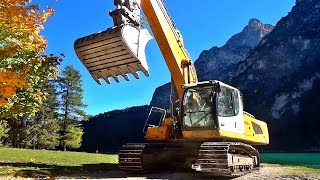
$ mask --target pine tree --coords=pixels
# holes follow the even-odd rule
[[[38,136],[37,147],[40,149],[55,149],[55,147],[59,145],[59,134],[60,126],[58,121],[56,120],[49,120],[43,124],[42,125],[41,127],[42,129],[41,133]]]
[[[59,145],[59,132],[60,128],[58,120],[58,102],[56,94],[55,84],[53,82],[49,82],[44,86],[43,90],[46,94],[47,96],[46,100],[43,104],[35,119],[36,124],[39,129],[36,134],[37,136],[36,140],[34,144],[37,148],[54,149],[55,147]]]
[[[62,76],[58,78],[59,86],[59,92],[60,100],[59,104],[60,108],[59,109],[62,129],[61,145],[65,151],[66,147],[78,147],[73,145],[71,146],[69,141],[73,141],[69,137],[76,135],[81,139],[83,133],[77,133],[81,130],[74,131],[74,128],[78,128],[79,122],[88,119],[83,109],[87,106],[82,102],[83,95],[82,82],[80,72],[72,66],[67,66],[62,72]],[[81,143],[81,140],[77,142]],[[76,138],[71,138],[72,139]]]
[[[65,136],[66,142],[66,146],[70,148],[79,148],[81,146],[82,138],[83,133],[84,133],[82,128],[77,126],[73,124],[69,124],[66,131],[67,131],[66,135]]]

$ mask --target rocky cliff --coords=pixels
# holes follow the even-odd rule
[[[256,47],[260,43],[261,39],[271,32],[274,26],[267,24],[262,24],[258,19],[252,19],[246,27],[239,33],[233,36],[229,39],[225,45],[220,48],[216,47],[216,46],[208,50],[203,51],[195,62],[196,67],[198,76],[200,81],[209,80],[215,80],[226,81],[236,72],[238,68],[238,64],[244,60],[248,57],[250,51]]]
[[[150,106],[160,107],[161,108],[168,109],[170,106],[170,98],[171,84],[170,82],[158,87],[157,87],[153,95],[152,99],[150,103]]]
[[[195,66],[197,70],[198,77],[200,81],[209,80],[216,80],[227,81],[238,69],[238,64],[244,60],[248,57],[250,51],[256,47],[259,43],[263,37],[264,37],[272,31],[273,27],[272,25],[262,23],[256,19],[251,19],[248,24],[241,32],[231,37],[224,46],[220,47],[221,48],[215,46],[208,50],[204,50],[199,57],[195,62]],[[168,108],[170,103],[169,101],[170,87],[170,82],[157,88],[154,93],[150,105],[164,108]]]
[[[244,62],[239,64],[239,68],[237,73],[230,83],[240,89],[243,93],[247,110],[268,123],[270,127],[271,142],[275,149],[296,149],[308,147],[312,149],[320,146],[320,135],[319,133],[320,119],[317,113],[320,106],[320,0],[299,0],[289,14],[278,22],[273,31],[265,38],[261,42]]]

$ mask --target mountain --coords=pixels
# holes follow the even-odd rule
[[[272,25],[266,24],[261,23],[258,19],[251,19],[248,24],[241,32],[231,37],[224,46],[220,47],[221,48],[215,46],[208,50],[203,51],[195,62],[195,66],[196,68],[199,81],[212,80],[216,80],[227,81],[238,69],[238,64],[247,58],[251,50],[255,48],[259,43],[263,37],[264,37],[272,31],[273,27]],[[157,88],[154,93],[150,105],[165,108],[169,108],[169,104],[170,86],[170,82]]]
[[[170,96],[171,88],[171,84],[170,82],[156,88],[151,101],[150,104],[150,106],[153,106],[161,108],[168,109],[170,106]]]
[[[320,0],[299,0],[288,15],[279,21],[272,32],[264,38],[246,60],[239,64],[238,71],[229,83],[243,91],[245,105],[247,110],[268,123],[270,132],[272,146],[269,148],[288,150],[320,150],[320,136],[319,131],[320,123],[318,114],[320,105]]]
[[[268,24],[262,24],[259,20],[255,19],[251,19],[246,27],[239,33],[233,36],[229,39],[225,45],[220,48],[215,46],[208,50],[203,51],[195,62],[195,66],[196,68],[199,81],[211,80],[215,80],[226,81],[237,71],[238,63],[246,59],[252,49],[253,49],[258,45],[262,38],[269,34],[273,30],[273,26]]]

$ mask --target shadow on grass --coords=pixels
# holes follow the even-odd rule
[[[6,166],[13,167],[19,169],[15,172],[14,176],[25,177],[35,177],[62,176],[66,175],[67,176],[71,174],[87,174],[101,172],[107,172],[113,170],[117,170],[118,168],[118,164],[100,163],[102,164],[84,164],[80,166],[65,166],[53,165],[34,163],[30,162],[26,163],[21,163],[9,162],[7,163],[0,163],[0,166]]]
[[[212,177],[203,176],[199,174],[197,176],[194,172],[168,171],[153,173],[141,174],[143,173],[130,173],[119,170],[118,164],[101,163],[102,164],[84,164],[81,166],[67,166],[51,165],[35,163],[17,163],[11,162],[9,163],[0,163],[0,166],[9,166],[17,168],[14,175],[15,177],[34,178],[46,178],[51,177],[53,180],[55,176],[56,177],[82,179],[95,178],[93,179],[108,178],[130,178],[141,177],[149,179],[191,179],[212,179]],[[227,178],[213,178],[216,180],[224,180]]]

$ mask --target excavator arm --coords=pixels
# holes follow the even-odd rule
[[[130,72],[137,79],[139,78],[138,71],[142,71],[148,77],[149,73],[147,62],[145,56],[145,47],[147,43],[151,38],[147,30],[141,28],[140,17],[140,10],[142,9],[158,44],[171,74],[171,76],[177,90],[178,96],[181,104],[184,90],[181,85],[185,84],[196,83],[197,79],[195,68],[187,51],[184,46],[182,35],[173,22],[164,5],[162,0],[114,0],[115,9],[109,13],[113,20],[114,26],[104,31],[81,38],[75,41],[75,50],[79,58],[89,71],[93,78],[101,85],[100,79],[104,79],[109,85],[111,76],[116,82],[120,82],[118,75],[128,81]]]
[[[141,6],[151,28],[166,62],[171,74],[174,83],[177,90],[180,102],[182,102],[183,91],[182,85],[185,84],[196,83],[197,79],[196,72],[194,66],[188,53],[184,46],[183,38],[179,31],[176,27],[166,9],[164,5],[162,0],[141,0]]]

